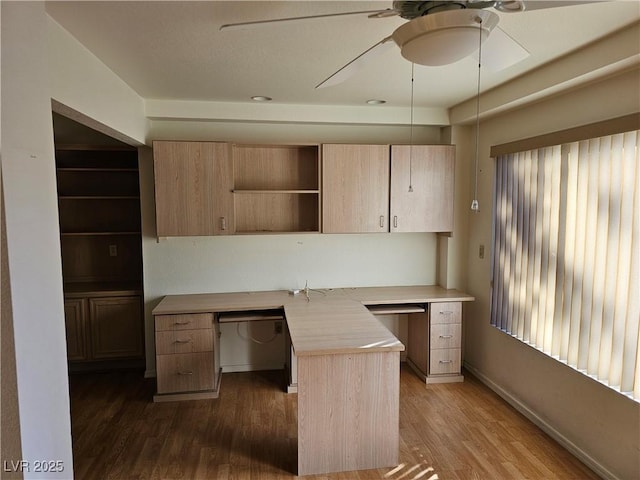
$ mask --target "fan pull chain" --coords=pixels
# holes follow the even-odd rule
[[[478,195],[478,172],[479,150],[479,131],[480,121],[479,117],[480,105],[480,93],[481,73],[482,51],[482,20],[479,16],[476,20],[480,23],[479,30],[479,59],[478,68],[477,85],[476,108],[476,120],[475,153],[475,164],[474,187],[474,196],[471,205],[471,210],[475,212],[479,212],[479,204],[477,199]]]
[[[411,97],[410,101],[411,105],[410,112],[410,140],[409,163],[410,161],[409,170],[409,183],[408,192],[413,192],[412,177],[413,151],[413,139],[414,117],[414,70],[416,64],[412,63],[411,76]]]

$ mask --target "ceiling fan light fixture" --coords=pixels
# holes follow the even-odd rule
[[[486,40],[493,28],[497,25],[499,18],[497,14],[486,10],[476,10],[468,9],[439,12],[416,18],[396,29],[392,36],[395,43],[400,47],[402,56],[413,63],[430,66],[438,66],[455,62],[469,55],[478,49],[478,30],[481,30],[482,41]]]
[[[526,9],[525,4],[523,0],[505,0],[503,1],[498,1],[494,7],[497,10],[501,12],[511,13],[516,12],[521,12]]]

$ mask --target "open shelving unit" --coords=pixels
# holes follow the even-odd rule
[[[64,146],[57,145],[56,150],[56,167],[64,292],[68,359],[72,371],[138,366],[142,365],[144,349],[142,321],[142,260],[139,180],[137,150],[130,148],[76,145]]]
[[[56,149],[56,165],[63,264],[63,275],[66,283],[101,282],[121,282],[141,281],[141,232],[140,201],[137,158],[137,151],[129,149],[95,149],[88,147],[65,147]]]
[[[267,233],[285,233],[320,232],[319,145],[287,145],[283,146],[233,145],[234,183],[234,201],[236,230],[236,234]]]

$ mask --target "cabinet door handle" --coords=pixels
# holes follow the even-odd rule
[[[440,360],[439,363],[444,364],[448,364],[453,363],[453,360]]]
[[[439,314],[442,315],[452,315],[453,313],[453,311],[440,311]]]
[[[384,215],[381,215],[380,218],[380,228],[384,228],[384,217],[385,219]]]
[[[440,335],[439,338],[446,339],[454,338],[453,337],[453,335]]]
[[[227,226],[226,217],[220,217],[220,222],[221,230],[225,231],[227,228]]]
[[[397,215],[394,215],[393,220],[393,224],[394,228],[397,228],[398,226],[398,219]]]
[[[186,344],[191,342],[193,340],[189,339],[184,340],[178,339],[174,341],[176,342],[174,343],[182,344]]]
[[[174,323],[174,325],[180,326],[187,325],[191,323],[191,321],[187,321],[179,322],[180,321]]]
[[[179,370],[178,375],[193,375],[193,371],[189,370],[185,370],[187,371],[180,371]]]

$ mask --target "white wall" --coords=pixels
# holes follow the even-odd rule
[[[488,249],[484,261],[478,258],[477,251],[480,244],[490,247],[492,238],[492,200],[494,184],[494,161],[488,157],[490,146],[640,111],[640,72],[637,68],[605,80],[500,116],[481,123],[480,213],[469,216],[468,271],[468,291],[477,299],[466,308],[465,327],[465,362],[469,368],[530,415],[607,478],[633,479],[640,478],[640,405],[588,378],[490,326],[490,305],[491,257]]]
[[[42,2],[2,2],[1,30],[2,36],[2,153],[2,178],[5,196],[7,241],[12,299],[20,428],[23,459],[28,463],[23,478],[71,478],[73,474],[62,284],[52,123],[47,64],[47,19]],[[35,472],[35,462],[39,460],[60,461],[63,471],[55,473]]]
[[[48,66],[50,73],[50,98],[54,100],[56,111],[129,144],[136,145],[145,144],[148,125],[144,112],[144,101],[140,96],[57,23],[47,16],[47,58],[43,66]]]

